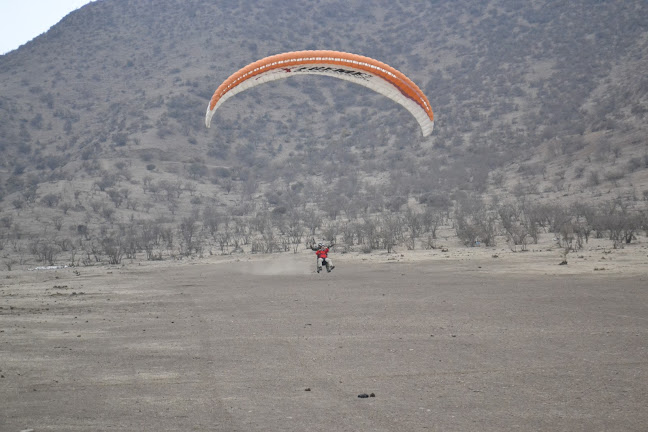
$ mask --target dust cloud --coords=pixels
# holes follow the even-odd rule
[[[280,276],[281,275],[306,275],[312,273],[315,267],[315,261],[302,256],[292,254],[278,256],[268,260],[258,261],[252,261],[242,266],[238,266],[237,270],[244,273],[256,275]]]

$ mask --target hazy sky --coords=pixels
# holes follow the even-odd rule
[[[15,49],[45,32],[72,11],[94,0],[0,0],[0,55],[4,54]]]

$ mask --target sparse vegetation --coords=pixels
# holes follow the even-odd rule
[[[265,14],[231,15],[217,2],[166,0],[151,15],[129,4],[95,4],[96,9],[117,8],[124,22],[83,26],[90,19],[85,9],[75,12],[79,35],[72,41],[61,22],[57,40],[35,41],[31,50],[21,49],[0,59],[0,97],[0,189],[4,254],[8,268],[35,262],[119,263],[124,259],[168,259],[219,253],[298,251],[306,238],[334,240],[347,251],[386,251],[436,248],[440,232],[470,247],[506,244],[514,251],[523,251],[550,232],[561,246],[575,251],[595,236],[621,248],[646,234],[647,177],[645,80],[639,72],[647,69],[644,36],[648,30],[646,3],[638,0],[585,7],[589,2],[516,4],[495,0],[480,5],[464,0],[421,5],[376,1],[369,8],[352,1],[344,14],[333,13],[333,2],[280,4]],[[367,90],[338,80],[288,80],[245,91],[218,116],[211,131],[201,125],[204,107],[216,84],[245,63],[264,55],[304,47],[323,48],[321,40],[338,40],[334,48],[376,57],[404,71],[427,93],[437,114],[437,127],[431,138],[422,141],[414,121],[406,112]],[[297,17],[306,24],[316,15],[321,21],[318,32],[296,32],[290,40],[282,40],[271,31],[278,18]],[[236,21],[219,46],[206,45],[199,35],[212,32],[214,23]],[[158,62],[139,60],[138,45],[152,47]],[[426,30],[402,24],[402,16],[414,16],[428,24]],[[47,73],[40,72],[42,50],[51,51]],[[79,55],[83,57],[85,70],[68,66]],[[389,38],[367,37],[385,28],[391,29]],[[124,44],[109,36],[116,33],[133,43]],[[73,80],[83,85],[62,87],[60,83]],[[29,75],[14,73],[19,62]],[[348,29],[333,37],[333,28]],[[173,42],[163,48],[160,38]],[[154,36],[150,28],[164,27]]]

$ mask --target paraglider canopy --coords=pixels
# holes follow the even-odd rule
[[[428,99],[419,88],[404,74],[388,65],[368,57],[337,51],[314,50],[306,51],[288,52],[267,57],[249,64],[229,77],[217,88],[210,101],[205,118],[205,124],[209,128],[214,113],[226,100],[240,92],[266,82],[298,75],[326,75],[353,82],[371,89],[393,100],[408,110],[417,119],[424,137],[432,133],[434,125],[434,116]]]

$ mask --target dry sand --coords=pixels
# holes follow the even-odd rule
[[[213,257],[197,261],[165,262],[0,273],[0,431],[73,431],[135,430],[140,431],[528,431],[583,430],[646,431],[648,409],[648,250],[640,244],[614,251],[592,244],[588,250],[568,255],[568,265],[559,266],[561,251],[548,247],[519,254],[504,248],[459,248],[366,255],[333,253],[336,268],[332,274],[316,274],[311,252],[268,256]],[[358,398],[363,392],[376,397]]]

